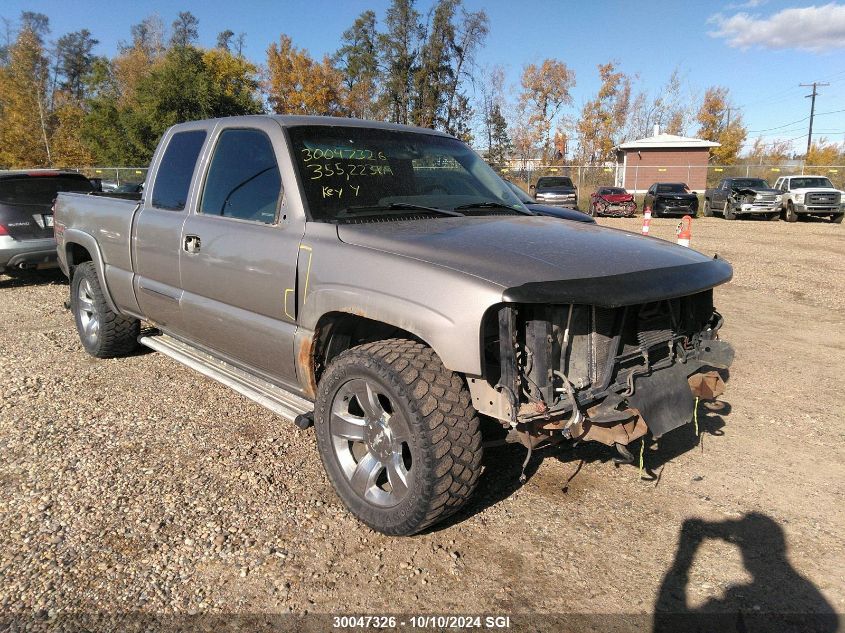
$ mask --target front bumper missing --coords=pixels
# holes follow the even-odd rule
[[[584,415],[573,424],[571,414],[542,419],[542,412],[523,410],[519,413],[531,415],[532,419],[522,418],[509,438],[533,449],[546,440],[554,444],[567,439],[581,442],[594,441],[610,446],[625,446],[649,433],[658,438],[692,421],[696,399],[715,399],[724,392],[729,368],[734,358],[734,349],[724,341],[712,340],[703,344],[696,358],[676,362],[671,366],[635,376],[633,380],[633,394],[610,394],[584,411]]]

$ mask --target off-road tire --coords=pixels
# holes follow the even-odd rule
[[[723,215],[726,220],[736,220],[737,216],[733,209],[731,204],[729,200],[725,202],[723,210]]]
[[[843,221],[843,216],[845,216],[845,214],[841,213],[839,214],[835,214],[830,217],[830,221],[835,224],[841,224]]]
[[[106,301],[102,290],[94,263],[89,261],[82,263],[75,267],[71,284],[71,308],[80,340],[86,352],[97,358],[112,358],[129,354],[137,350],[140,331],[140,320],[123,316],[111,310]],[[99,330],[96,336],[92,337],[86,335],[82,326],[79,293],[79,286],[87,281],[94,310],[99,320]]]
[[[319,451],[326,471],[338,495],[352,514],[373,529],[387,535],[412,535],[444,519],[461,508],[474,491],[481,472],[482,450],[479,420],[466,385],[460,376],[446,369],[433,350],[419,342],[403,339],[389,339],[361,345],[347,350],[333,360],[322,375],[319,383],[315,411],[315,428]],[[354,379],[369,380],[384,390],[407,421],[411,438],[408,444],[412,460],[407,493],[397,506],[386,508],[371,503],[354,491],[338,460],[329,425],[334,399],[343,385]]]
[[[709,199],[705,199],[703,209],[703,216],[706,217],[713,217],[713,212],[710,201]]]
[[[792,201],[788,201],[784,214],[784,220],[791,223],[798,221],[798,215],[795,211]]]

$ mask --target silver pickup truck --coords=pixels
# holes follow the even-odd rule
[[[553,443],[597,441],[616,449],[618,460],[631,461],[628,445],[650,432],[655,438],[691,421],[696,396],[713,397],[724,387],[719,370],[730,365],[734,352],[716,336],[723,320],[713,307],[713,287],[732,278],[729,263],[664,241],[588,224],[532,215],[493,171],[461,141],[436,131],[359,120],[313,117],[257,116],[184,123],[171,128],[160,141],[139,203],[102,195],[60,194],[54,211],[60,268],[71,278],[70,304],[84,349],[98,358],[129,354],[140,343],[168,355],[307,428],[313,421],[321,459],[339,496],[352,513],[369,526],[386,534],[411,535],[457,511],[471,495],[482,469],[482,415],[508,440],[532,449]],[[141,320],[155,327],[141,333]]]

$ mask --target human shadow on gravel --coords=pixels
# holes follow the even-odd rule
[[[827,633],[838,631],[839,617],[814,584],[795,570],[787,559],[788,547],[783,529],[773,518],[761,513],[749,513],[739,519],[714,522],[689,518],[681,526],[675,558],[664,577],[654,606],[653,633],[674,633],[680,631],[692,631],[725,633],[763,631]],[[690,607],[688,598],[690,575],[697,551],[708,540],[719,540],[736,545],[739,549],[746,569],[751,578],[749,583],[721,586],[721,597],[710,597],[700,606]],[[712,569],[709,574],[719,574],[719,569]]]
[[[505,444],[485,448],[483,463],[484,469],[475,492],[463,508],[454,515],[429,528],[425,532],[436,532],[456,525],[509,497],[524,485],[519,481],[527,453],[524,446],[517,444]],[[642,479],[659,484],[663,465],[680,455],[695,449],[706,450],[705,436],[723,436],[724,418],[731,410],[730,403],[723,401],[699,402],[698,413],[698,435],[693,424],[687,424],[666,434],[658,442],[647,438],[642,452],[643,460]],[[546,459],[555,459],[564,463],[576,463],[575,471],[567,478],[559,482],[561,496],[568,494],[573,481],[577,480],[583,465],[597,462],[618,468],[637,469],[641,443],[638,439],[629,446],[636,458],[633,464],[614,463],[619,454],[612,448],[596,442],[592,442],[576,445],[565,443],[546,448],[535,449],[525,468],[526,483],[530,481]],[[505,438],[499,422],[482,416],[482,431],[486,441]]]
[[[7,288],[13,288],[29,286],[58,285],[67,285],[68,281],[59,268],[36,271],[30,271],[18,272],[11,276],[0,273],[0,290]]]

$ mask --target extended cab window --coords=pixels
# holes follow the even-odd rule
[[[169,142],[157,171],[152,197],[152,205],[158,208],[177,211],[183,210],[186,204],[192,177],[198,156],[206,138],[206,132],[201,130],[175,133]]]
[[[281,192],[281,181],[279,169],[270,139],[264,132],[254,129],[229,129],[223,131],[218,140],[207,176],[200,209],[203,214],[235,218],[273,224]]]

